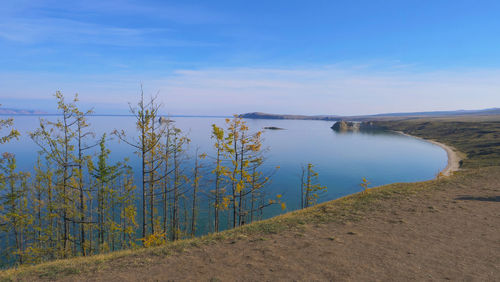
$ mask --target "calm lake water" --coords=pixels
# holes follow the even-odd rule
[[[301,166],[312,163],[319,174],[319,182],[329,188],[319,201],[334,199],[363,190],[360,185],[363,176],[371,183],[370,187],[397,182],[412,182],[433,179],[439,171],[447,166],[447,156],[445,151],[437,146],[422,140],[390,132],[360,132],[338,133],[329,128],[334,122],[318,121],[284,120],[245,120],[250,128],[257,130],[270,125],[286,129],[284,130],[266,130],[264,134],[264,144],[268,149],[266,167],[270,170],[277,166],[281,167],[274,175],[268,191],[272,194],[282,194],[288,211],[299,208],[300,175]],[[36,159],[38,149],[26,132],[34,130],[38,125],[38,116],[15,116],[15,126],[23,135],[19,141],[2,146],[1,151],[8,151],[16,154],[20,170],[31,170]],[[175,125],[187,133],[191,141],[189,150],[193,151],[198,147],[200,152],[212,153],[211,124],[224,125],[224,118],[200,117],[174,117]],[[89,120],[95,132],[99,135],[105,132],[109,133],[116,129],[124,129],[132,136],[136,135],[134,118],[126,116],[94,116]],[[112,139],[108,144],[112,152],[111,159],[117,161],[129,156],[132,165],[136,170],[136,181],[139,181],[140,162],[130,146]],[[267,210],[265,217],[270,217],[282,212],[278,207]],[[53,119],[57,117],[49,116],[42,118]]]

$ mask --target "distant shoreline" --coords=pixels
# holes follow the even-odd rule
[[[298,120],[313,120],[336,121],[365,121],[388,120],[399,120],[425,118],[434,118],[482,116],[496,116],[500,115],[500,108],[488,108],[490,109],[474,110],[439,111],[423,112],[393,113],[372,114],[364,115],[345,116],[337,115],[305,115],[283,114],[275,114],[260,112],[255,112],[240,114],[239,117],[253,119],[275,119]]]
[[[202,115],[168,115],[164,114],[166,115],[160,115],[158,116],[167,117],[190,117],[211,118],[230,118],[233,116],[215,115],[206,115],[208,116]],[[42,113],[30,114],[20,114],[18,113],[14,114],[10,114],[0,113],[0,116],[12,117],[19,116],[61,116],[61,114]],[[87,116],[102,116],[121,117],[132,117],[135,115],[129,114],[91,114]]]

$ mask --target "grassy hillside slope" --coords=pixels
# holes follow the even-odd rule
[[[374,122],[376,126],[382,127],[387,129],[399,131],[412,135],[441,142],[452,146],[461,152],[466,154],[466,158],[463,163],[463,168],[473,168],[489,166],[500,166],[500,121],[480,121],[470,120],[463,118],[455,118],[454,119],[442,120],[434,119],[395,121],[378,121]]]

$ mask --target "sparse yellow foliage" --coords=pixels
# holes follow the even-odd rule
[[[364,189],[365,194],[367,192],[369,188],[368,187],[369,184],[372,184],[366,180],[367,179],[363,177],[362,179],[362,183],[359,185],[362,186]]]
[[[147,247],[152,247],[161,245],[165,243],[165,233],[161,232],[156,232],[152,234],[151,234],[145,238],[143,238],[139,239],[143,242],[144,247],[149,248]]]

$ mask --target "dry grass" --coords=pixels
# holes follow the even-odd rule
[[[466,120],[462,118],[449,118],[447,119],[420,119],[401,121],[383,121],[375,122],[376,125],[387,129],[399,131],[412,135],[428,139],[432,139],[452,146],[467,156],[463,164],[463,168],[475,168],[489,166],[500,166],[500,120],[495,120],[481,121],[481,122]]]

